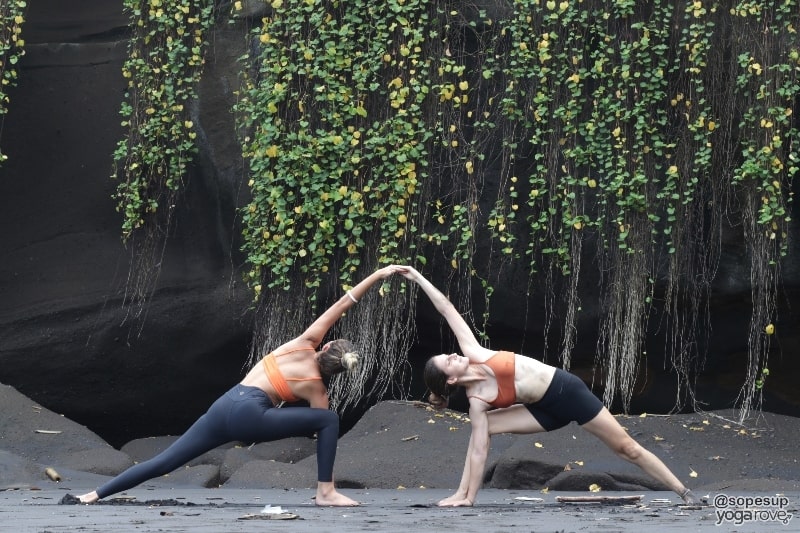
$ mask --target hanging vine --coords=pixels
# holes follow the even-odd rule
[[[741,207],[744,236],[750,251],[752,304],[753,308],[748,336],[748,365],[740,396],[743,417],[751,407],[759,405],[764,381],[769,372],[768,360],[771,337],[774,333],[780,272],[780,259],[786,255],[789,218],[790,180],[797,170],[800,159],[800,133],[793,123],[794,106],[800,89],[800,40],[797,35],[800,6],[797,2],[769,3],[743,1],[737,3],[731,11],[734,36],[733,51],[736,58],[736,101],[741,103],[737,113],[740,151],[733,179],[734,193]]]
[[[25,21],[24,17],[27,4],[25,0],[11,0],[0,3],[0,131],[2,131],[2,125],[4,116],[8,111],[9,98],[7,94],[7,89],[17,84],[17,73],[16,66],[19,60],[24,54],[24,41],[21,36],[23,25]],[[0,150],[0,164],[7,160],[7,156]]]
[[[492,297],[499,285],[522,273],[528,280],[526,298],[539,289],[547,309],[543,341],[546,358],[551,325],[559,324],[559,360],[568,369],[578,336],[584,290],[595,291],[600,308],[596,364],[607,404],[619,401],[626,410],[647,362],[646,337],[656,330],[664,336],[670,369],[678,383],[676,409],[694,401],[694,382],[703,367],[708,337],[710,287],[718,268],[723,224],[739,215],[752,258],[753,313],[749,338],[750,362],[739,403],[745,416],[765,382],[781,256],[786,253],[790,180],[797,170],[797,129],[793,114],[798,87],[797,2],[741,1],[730,7],[700,0],[687,3],[620,0],[477,2],[366,1],[274,0],[251,34],[253,52],[243,59],[247,73],[237,110],[252,199],[242,214],[249,269],[245,277],[254,291],[259,327],[253,355],[312,314],[317,302],[335,296],[377,265],[406,260],[445,274],[448,293],[472,317],[473,289],[483,290],[481,333],[493,327]],[[379,306],[379,296],[366,308],[373,319],[411,323]],[[600,286],[586,287],[587,257],[595,260]],[[390,351],[409,342],[404,333],[383,346]]]
[[[129,26],[132,33],[129,46],[129,56],[123,67],[123,75],[128,81],[128,89],[121,108],[122,124],[127,130],[126,137],[120,141],[114,153],[114,178],[120,180],[115,195],[118,211],[123,214],[122,231],[124,241],[130,244],[132,261],[127,287],[126,300],[136,305],[136,316],[140,314],[158,279],[160,258],[177,200],[186,178],[187,168],[196,149],[195,143],[196,133],[190,109],[203,68],[207,33],[213,22],[214,0],[125,0],[124,5],[130,16]]]
[[[236,109],[249,171],[252,200],[243,212],[244,246],[250,268],[245,276],[256,296],[257,315],[253,357],[257,357],[311,319],[325,288],[333,298],[381,264],[415,261],[414,234],[418,231],[420,182],[427,170],[427,143],[432,135],[425,126],[423,104],[429,92],[429,61],[423,49],[431,9],[426,1],[352,2],[302,1],[275,1],[251,35],[256,52],[243,58],[246,76]],[[399,376],[412,334],[413,314],[397,302],[385,307],[373,291],[352,311],[353,316],[336,324],[337,334],[358,340],[360,350],[382,355],[370,358],[357,379],[362,387],[369,376],[372,389],[366,394],[380,396]],[[361,387],[338,387],[331,399],[334,406],[343,410],[361,400]],[[375,327],[363,328],[363,321],[368,321]]]

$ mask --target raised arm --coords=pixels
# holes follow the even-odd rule
[[[301,334],[299,338],[310,342],[317,346],[322,342],[322,340],[332,326],[345,312],[362,298],[370,287],[377,282],[386,278],[400,271],[400,267],[394,265],[390,265],[376,271],[360,282],[347,292],[337,301],[333,304],[321,315]]]
[[[482,362],[492,355],[492,351],[481,346],[468,324],[446,296],[442,293],[428,280],[414,268],[409,266],[402,266],[398,272],[404,277],[417,283],[429,298],[439,313],[444,317],[457,340],[463,355],[475,362]]]

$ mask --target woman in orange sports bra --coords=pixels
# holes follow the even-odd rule
[[[274,441],[288,437],[317,434],[317,454],[318,480],[315,503],[324,506],[353,506],[359,503],[336,491],[333,479],[333,470],[339,431],[339,416],[329,409],[327,389],[322,378],[353,368],[359,360],[348,340],[334,340],[317,349],[333,324],[366,293],[371,286],[399,271],[399,267],[389,266],[378,270],[359,283],[332,305],[300,335],[275,349],[252,368],[242,381],[222,396],[178,439],[168,448],[150,460],[134,465],[94,491],[77,497],[80,502],[89,503],[133,487],[149,479],[166,474],[208,451],[228,442],[237,441],[249,443]],[[301,400],[307,401],[310,407],[277,408],[284,402],[296,402]]]
[[[472,429],[462,479],[455,494],[438,502],[440,506],[472,506],[483,480],[485,464],[489,449],[490,435],[502,433],[528,434],[557,429],[575,421],[602,441],[620,457],[639,466],[642,470],[674,491],[688,504],[701,503],[660,459],[631,438],[600,401],[577,376],[529,357],[509,352],[497,352],[481,346],[466,322],[448,299],[413,267],[402,267],[400,274],[418,284],[448,323],[464,354],[441,354],[428,359],[424,373],[424,380],[431,393],[429,399],[436,408],[445,408],[450,391],[463,386],[469,401],[469,413]]]

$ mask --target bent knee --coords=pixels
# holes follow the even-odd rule
[[[628,461],[635,462],[642,456],[643,449],[641,445],[632,438],[629,437],[614,445],[614,452],[619,456]]]
[[[335,427],[338,429],[340,421],[339,416],[334,411],[328,410],[323,410],[320,414],[320,418],[321,422],[324,427]]]

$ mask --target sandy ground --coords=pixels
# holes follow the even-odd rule
[[[662,416],[618,416],[618,420],[632,436],[657,453],[698,496],[707,497],[708,505],[686,508],[674,493],[644,487],[648,480],[577,426],[534,436],[496,436],[493,441],[492,475],[472,508],[438,508],[436,502],[451,494],[460,477],[470,427],[461,413],[436,413],[413,402],[380,402],[339,443],[335,475],[341,491],[364,504],[354,508],[319,508],[314,505],[312,488],[314,479],[315,455],[295,461],[282,453],[295,448],[292,439],[256,445],[275,452],[270,460],[239,448],[211,451],[209,461],[219,455],[222,461],[187,466],[93,505],[60,504],[65,496],[86,493],[109,479],[97,469],[114,466],[122,458],[130,462],[129,455],[114,449],[85,428],[36,405],[8,387],[0,392],[0,532],[54,533],[61,531],[108,532],[178,531],[219,533],[245,531],[338,532],[371,531],[407,533],[421,531],[471,533],[529,532],[533,533],[675,531],[800,532],[800,471],[796,440],[800,430],[800,419],[761,412],[744,426],[733,423],[728,412]],[[169,439],[157,438],[138,441],[125,449],[141,459],[152,457]],[[614,497],[642,496],[634,503],[564,503],[560,497]],[[209,483],[227,469],[232,472],[224,483]],[[524,481],[525,475],[547,473],[541,482]],[[283,514],[268,515],[261,512],[268,506],[279,506]],[[44,467],[53,467],[59,474],[58,481],[45,475]],[[603,488],[593,493],[596,482]]]
[[[482,490],[478,505],[471,508],[438,508],[434,502],[450,494],[447,490],[437,489],[387,490],[343,490],[347,494],[362,502],[362,507],[324,508],[313,505],[313,490],[181,489],[133,489],[127,495],[135,500],[89,505],[62,505],[58,502],[71,488],[5,491],[0,494],[0,521],[3,531],[51,533],[63,531],[108,532],[162,531],[199,533],[246,532],[252,531],[331,532],[373,531],[407,533],[411,531],[456,531],[466,533],[486,533],[512,531],[547,532],[677,532],[734,531],[738,532],[797,531],[800,523],[800,492],[786,493],[783,501],[768,493],[729,493],[730,497],[769,498],[760,505],[749,505],[744,500],[726,509],[718,504],[693,509],[678,505],[674,493],[646,492],[637,504],[558,503],[556,497],[583,496],[587,493],[550,493],[492,489]],[[271,515],[262,512],[266,506],[279,507],[283,514]],[[630,495],[634,493],[604,493],[608,496]],[[747,508],[757,516],[744,517]]]

